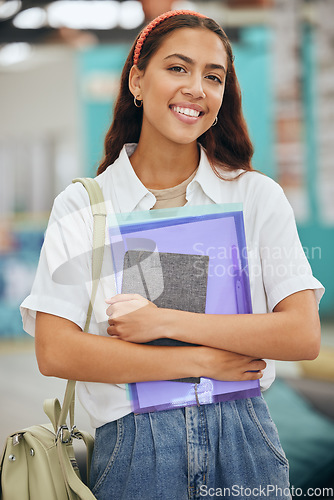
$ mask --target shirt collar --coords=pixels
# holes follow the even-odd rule
[[[196,195],[197,189],[202,189],[205,195],[209,198],[215,203],[221,203],[221,195],[220,182],[222,182],[217,176],[214,172],[211,166],[206,153],[205,149],[200,145],[200,160],[197,172],[193,180],[189,184],[187,190],[187,200],[190,201],[192,197]]]
[[[129,159],[135,150],[137,145],[138,144],[133,143],[125,145],[121,151],[119,156],[111,167],[111,173],[112,181],[120,212],[125,213],[134,211],[135,209],[144,210],[150,210],[154,205],[156,200],[153,194],[147,189],[136,175]]]
[[[118,158],[111,167],[111,174],[112,182],[120,211],[121,213],[131,212],[135,210],[148,210],[152,208],[156,201],[155,197],[143,184],[137,176],[134,171],[129,158],[136,149],[137,144],[131,143],[125,145],[121,151]],[[200,160],[196,175],[187,188],[187,200],[191,203],[191,199],[195,196],[198,189],[202,190],[206,196],[210,198],[215,203],[220,203],[221,193],[219,179],[213,171],[208,159],[204,148],[200,145]]]

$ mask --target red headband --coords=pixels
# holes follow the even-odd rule
[[[159,16],[150,22],[144,29],[141,33],[137,41],[134,51],[133,60],[133,65],[137,65],[143,45],[147,37],[155,27],[168,18],[173,17],[179,15],[189,15],[196,16],[202,18],[207,18],[207,16],[193,11],[187,10],[175,10],[173,11],[169,11]]]

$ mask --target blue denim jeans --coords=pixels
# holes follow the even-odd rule
[[[258,499],[262,497],[273,499],[290,499],[288,462],[280,444],[276,428],[271,418],[264,398],[260,397],[137,415],[131,414],[97,429],[92,465],[91,478],[92,491],[98,500],[194,500],[208,498],[237,498]]]

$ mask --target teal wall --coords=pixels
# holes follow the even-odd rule
[[[123,45],[102,45],[86,50],[78,52],[77,57],[78,83],[78,93],[80,101],[80,106],[82,118],[82,127],[85,175],[90,176],[94,175],[103,154],[104,138],[112,120],[112,111],[114,102],[112,97],[92,98],[91,93],[87,91],[87,87],[92,77],[98,74],[115,76],[120,75],[130,47],[125,44]]]
[[[305,171],[308,200],[310,211],[309,219],[303,223],[298,223],[299,236],[314,273],[326,288],[326,292],[321,301],[320,310],[322,318],[334,318],[334,267],[331,263],[331,250],[334,246],[334,227],[326,226],[320,217],[317,176],[318,171],[317,164],[318,154],[316,140],[316,122],[315,118],[316,104],[315,73],[315,47],[314,34],[309,28],[305,28],[303,35],[302,52],[304,73],[302,79],[305,120],[304,127],[306,153],[305,158]],[[255,148],[254,167],[275,179],[276,175],[276,168],[274,150],[274,121],[272,74],[271,39],[269,30],[262,27],[244,29],[239,43],[234,44],[235,64],[242,91],[244,111]]]
[[[233,49],[235,57],[235,66],[242,93],[243,104],[243,108],[249,131],[255,150],[253,161],[254,168],[272,177],[275,175],[275,165],[273,145],[274,138],[273,121],[273,101],[271,79],[270,33],[267,29],[259,28],[247,28],[242,31],[240,41],[233,44]]]
[[[240,41],[233,44],[236,68],[242,91],[244,111],[255,148],[254,167],[275,179],[276,175],[276,168],[274,150],[274,117],[272,87],[272,63],[270,31],[263,27],[254,27],[242,30]],[[305,73],[303,81],[305,108],[305,133],[307,153],[305,166],[307,191],[311,213],[308,221],[298,225],[299,234],[315,275],[326,286],[326,293],[321,302],[320,313],[323,318],[334,316],[334,274],[332,270],[330,249],[334,247],[334,228],[325,226],[319,217],[319,211],[317,193],[317,154],[315,138],[315,96],[314,83],[315,65],[313,35],[310,30],[305,29],[303,41],[303,53]],[[98,71],[115,73],[121,71],[129,49],[129,45],[107,45],[78,53],[78,80],[80,84],[79,93],[82,109],[86,175],[93,175],[102,156],[104,137],[111,121],[113,103],[111,99],[96,102],[85,95],[82,84],[92,74]],[[315,247],[319,248],[312,252]]]
[[[314,32],[305,28],[304,35],[303,54],[303,64],[304,72],[303,76],[304,86],[305,118],[305,132],[307,153],[306,157],[307,179],[307,188],[309,201],[311,209],[311,214],[307,223],[297,225],[302,243],[306,248],[319,247],[322,252],[315,252],[315,257],[310,262],[315,276],[322,282],[326,289],[326,292],[321,302],[320,311],[322,317],[334,318],[334,267],[332,263],[331,250],[334,246],[334,227],[327,225],[321,218],[319,206],[318,182],[318,166],[317,162],[321,152],[318,150],[316,138],[317,129],[315,116],[317,103],[316,98],[317,93],[315,81],[316,73],[315,60],[316,62]]]

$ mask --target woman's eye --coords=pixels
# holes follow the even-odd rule
[[[220,84],[222,84],[222,81],[218,76],[214,75],[208,75],[207,78]]]
[[[183,72],[185,71],[184,68],[183,68],[179,66],[174,66],[169,68],[170,71],[179,72]]]

